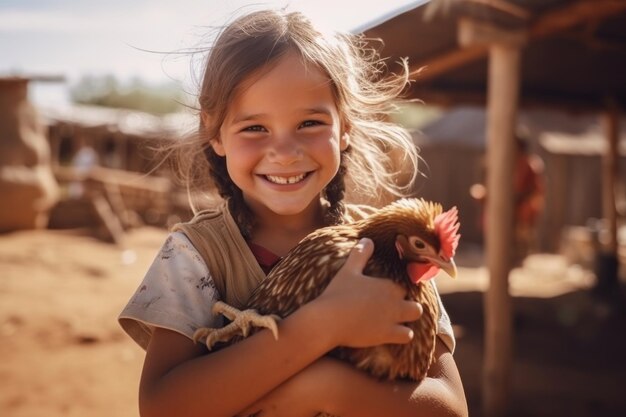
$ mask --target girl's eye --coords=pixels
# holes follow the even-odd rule
[[[263,126],[259,125],[251,125],[253,126],[248,126],[242,129],[242,132],[264,132],[265,130],[265,128]]]
[[[322,122],[315,120],[305,120],[300,126],[301,128],[305,128],[310,127],[317,126],[322,124]]]

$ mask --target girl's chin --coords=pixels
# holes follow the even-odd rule
[[[310,207],[310,202],[307,204],[302,203],[300,204],[295,204],[275,205],[275,204],[266,207],[276,215],[285,216],[295,216],[303,213]]]
[[[250,207],[255,211],[259,210],[273,213],[274,215],[283,216],[295,216],[303,214],[312,208],[313,199],[305,201],[301,200],[297,201],[277,201],[276,199],[271,201],[258,201]]]

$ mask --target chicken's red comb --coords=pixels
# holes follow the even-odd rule
[[[435,231],[439,237],[441,244],[441,249],[446,257],[452,258],[454,255],[459,242],[460,236],[458,232],[460,225],[458,221],[458,211],[456,207],[454,207],[449,210],[436,216],[434,221]]]

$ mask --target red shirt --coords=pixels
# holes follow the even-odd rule
[[[247,242],[248,245],[251,251],[258,263],[261,268],[267,276],[271,270],[282,258],[267,249],[261,246],[251,242]]]

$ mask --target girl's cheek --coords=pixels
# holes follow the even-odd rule
[[[307,142],[311,144],[311,146],[318,147],[339,146],[340,141],[339,138],[339,134],[332,129],[320,129],[320,131],[303,137],[302,139]]]
[[[264,145],[258,142],[250,141],[245,141],[235,145],[234,157],[238,159],[242,163],[255,163],[262,159],[267,153],[266,148]]]

